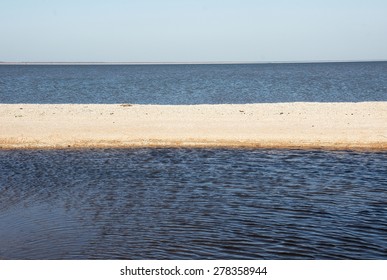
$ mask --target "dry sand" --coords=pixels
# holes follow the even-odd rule
[[[291,103],[228,105],[133,105],[113,104],[107,105],[85,104],[43,104],[0,104],[0,149],[40,148],[145,147],[256,147],[281,148],[378,149],[387,150],[387,102],[365,102],[363,103]]]

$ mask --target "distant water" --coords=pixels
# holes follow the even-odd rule
[[[246,259],[387,259],[387,152],[311,151],[288,150],[210,149],[109,149],[101,150],[34,151],[0,151],[0,259]]]
[[[208,104],[231,103],[288,102],[302,101],[319,102],[349,102],[372,101],[387,101],[387,62],[366,62],[362,63],[320,63],[298,64],[256,64],[234,65],[136,65],[48,66],[0,66],[0,103],[127,103],[150,104]]]

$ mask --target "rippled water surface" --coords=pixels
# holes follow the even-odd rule
[[[387,101],[387,62],[365,62],[361,63],[319,63],[297,64],[256,64],[234,65],[115,65],[39,66],[28,65],[22,66],[0,66],[0,103],[127,103],[150,104],[209,104],[307,101],[312,102],[349,102],[372,101]]]
[[[325,259],[387,259],[387,152],[369,152],[226,149],[112,149],[104,150],[0,151],[0,258],[5,259]]]

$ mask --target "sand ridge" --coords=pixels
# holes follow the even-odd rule
[[[333,103],[298,103],[235,104],[207,105],[154,105],[120,104],[0,104],[0,149],[55,148],[96,148],[147,147],[243,147],[288,148],[371,149],[387,150],[387,102]]]

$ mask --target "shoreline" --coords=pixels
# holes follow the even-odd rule
[[[387,60],[379,59],[375,59],[373,60],[308,60],[290,61],[292,60],[284,61],[180,61],[165,61],[161,62],[153,61],[123,62],[105,61],[107,62],[102,61],[90,62],[86,61],[82,62],[76,62],[56,61],[52,62],[44,61],[1,61],[0,65],[21,65],[41,65],[45,66],[54,65],[52,66],[69,65],[79,66],[86,65],[105,65],[109,66],[116,65],[135,65],[179,65],[239,65],[250,64],[254,65],[269,64],[313,64],[317,63],[321,64],[326,63],[382,63],[387,62]]]
[[[238,148],[309,149],[345,150],[387,150],[387,102],[331,103],[319,103],[297,102],[292,103],[230,104],[208,105],[148,105],[126,104],[0,104],[0,150],[21,149],[59,149],[110,148]]]

